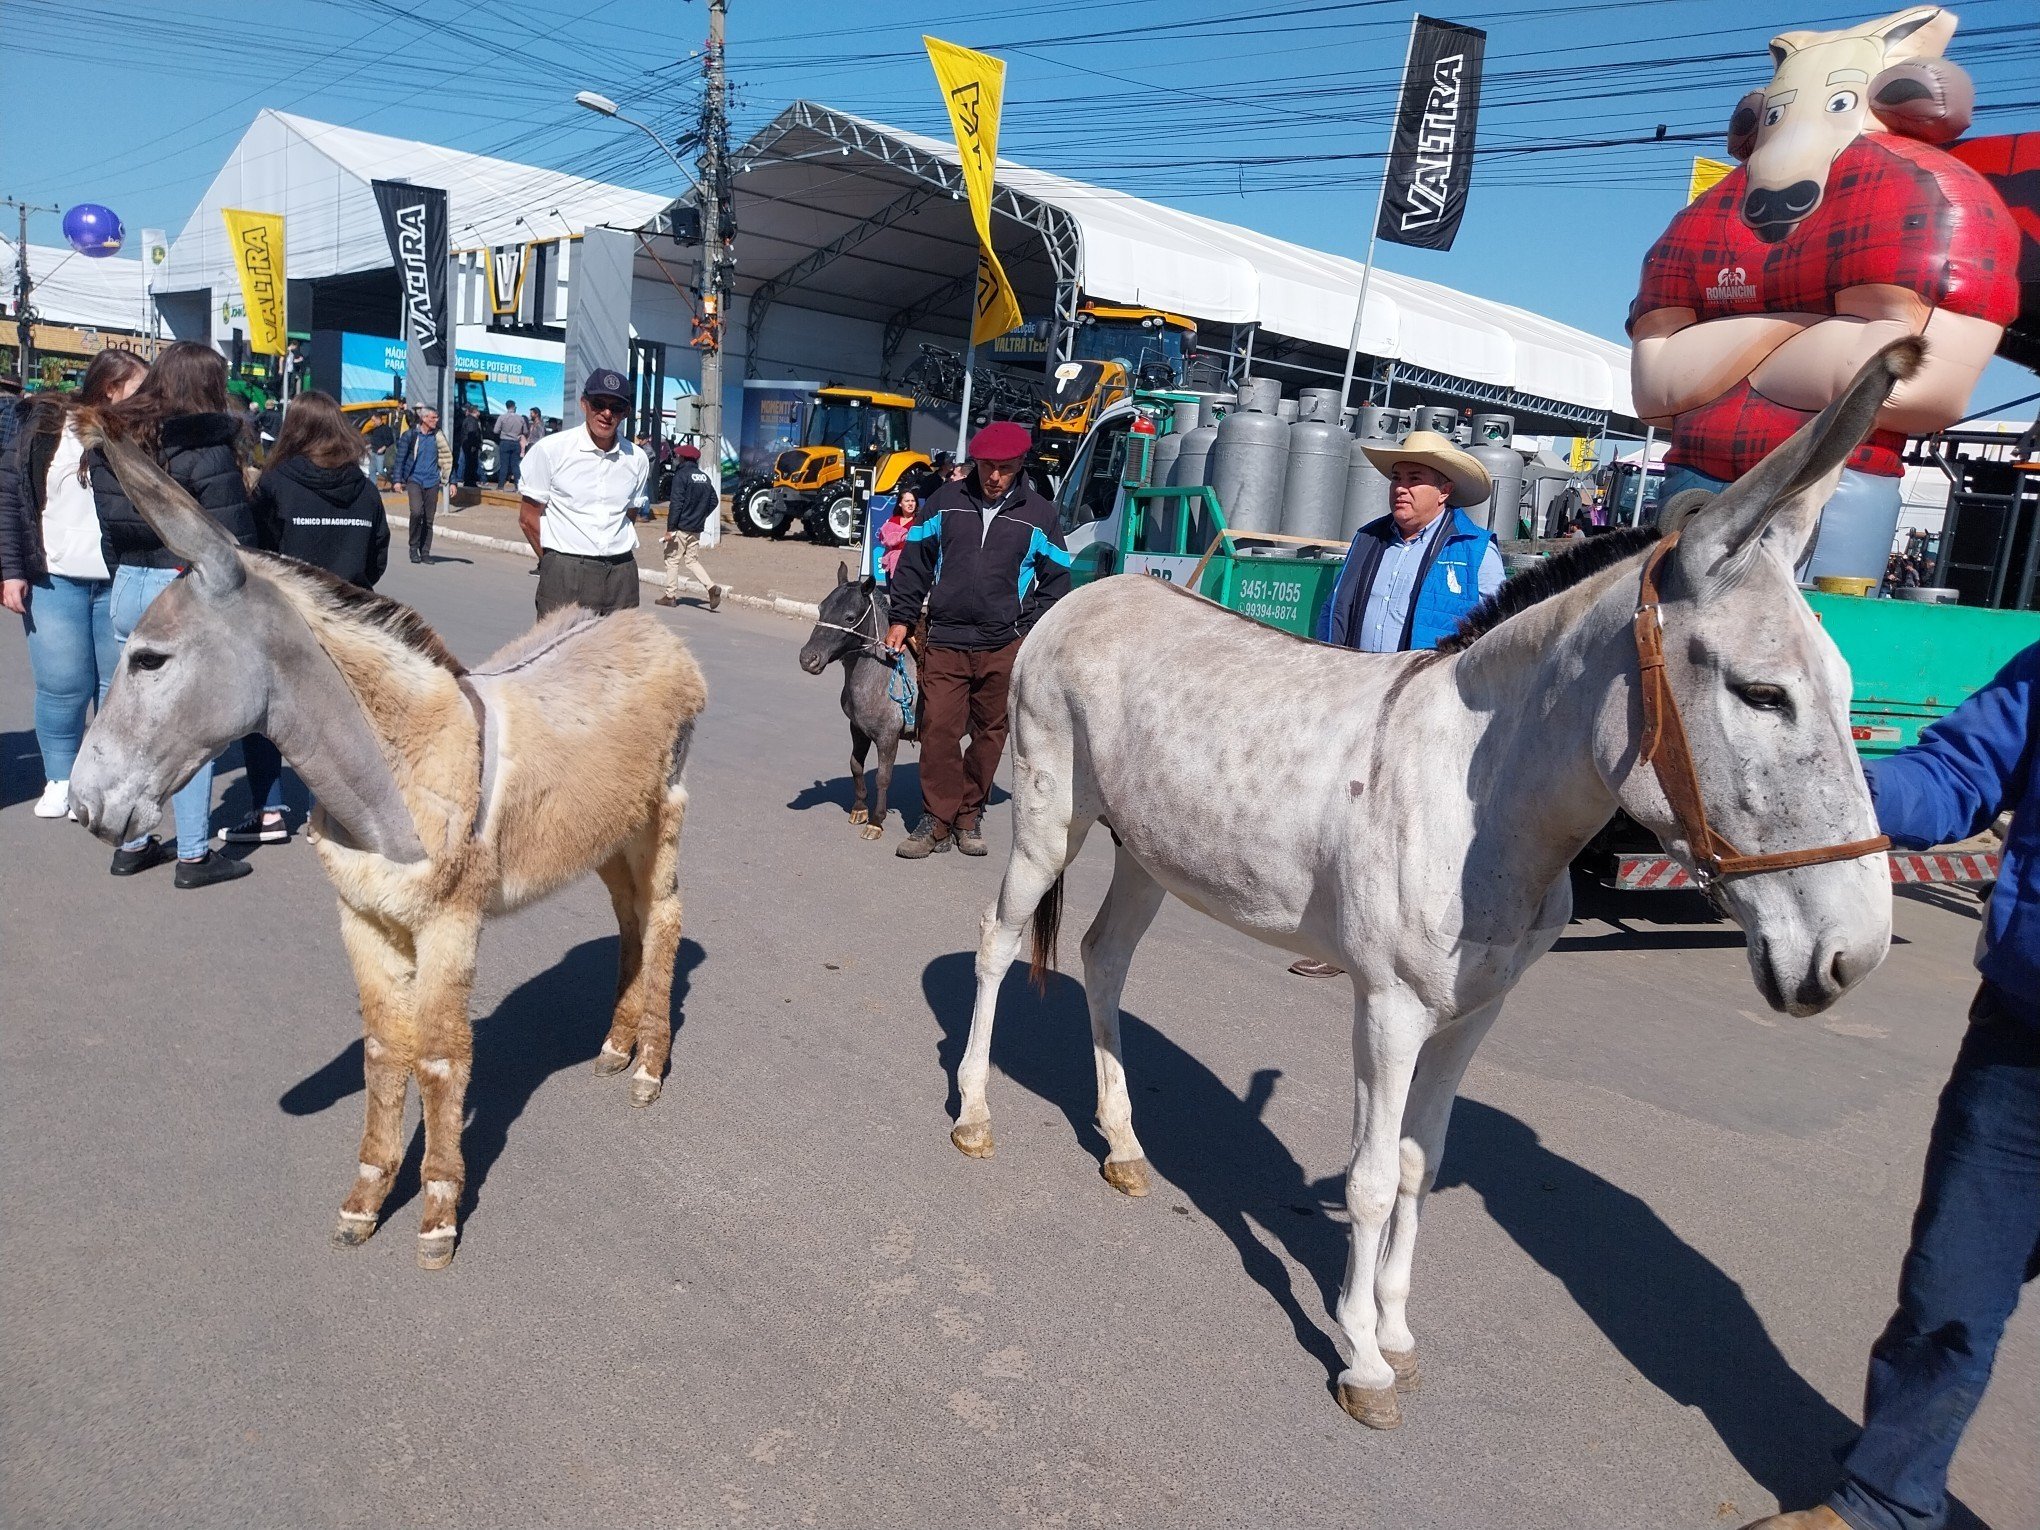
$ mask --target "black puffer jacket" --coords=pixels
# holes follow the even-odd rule
[[[0,399],[0,469],[0,579],[40,580],[48,570],[41,524],[47,470],[62,423],[62,407],[52,399]]]
[[[352,463],[333,468],[321,467],[302,456],[272,464],[258,481],[250,505],[256,528],[257,546],[318,566],[353,584],[372,589],[386,570],[390,531],[381,495],[365,474]]]
[[[1023,485],[1013,487],[987,526],[982,515],[983,497],[975,470],[967,480],[946,485],[928,500],[908,535],[890,587],[890,620],[912,628],[926,603],[930,646],[964,650],[993,650],[1024,637],[1042,613],[1069,588],[1070,561],[1054,504]]]
[[[206,413],[170,417],[160,427],[157,457],[173,478],[243,546],[255,545],[255,529],[236,448],[241,422],[228,413]],[[121,566],[180,568],[183,562],[165,546],[129,500],[99,447],[86,457],[103,537],[103,552],[109,571]]]

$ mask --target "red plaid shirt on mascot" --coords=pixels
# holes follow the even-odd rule
[[[1898,516],[1899,452],[1907,435],[1944,429],[1964,416],[1974,385],[2018,308],[2016,225],[1999,196],[1982,177],[1939,147],[1968,127],[1974,96],[1967,74],[1941,56],[1957,25],[1953,13],[1924,5],[1838,32],[1788,32],[1772,40],[1773,79],[1737,104],[1728,146],[1743,165],[1677,215],[1648,253],[1629,321],[1636,412],[1671,435],[1666,496],[1686,487],[1716,487],[1743,474],[1840,393],[1868,355],[1901,334],[1920,334],[1928,344],[1926,365],[1895,392],[1871,438],[1855,453],[1823,520],[1808,572],[1881,577]]]

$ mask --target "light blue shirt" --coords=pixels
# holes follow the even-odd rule
[[[1452,519],[1449,508],[1411,539],[1393,541],[1383,549],[1361,616],[1359,639],[1353,646],[1364,652],[1387,653],[1399,651],[1425,558],[1430,547]],[[1478,576],[1479,595],[1489,595],[1502,584],[1506,570],[1492,542],[1484,553]]]

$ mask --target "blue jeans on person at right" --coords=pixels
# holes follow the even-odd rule
[[[115,570],[110,601],[110,619],[115,639],[123,649],[148,607],[179,576],[176,569],[133,566],[123,566]],[[175,819],[179,859],[199,860],[209,851],[213,766],[211,761],[200,767],[189,782],[169,799]],[[125,848],[138,848],[142,841],[137,840]]]
[[[35,691],[34,725],[47,781],[68,781],[84,736],[88,711],[96,701],[102,704],[120,654],[110,621],[111,581],[48,575],[32,582],[24,624]]]
[[[1947,1520],[1947,1472],[1962,1433],[1986,1389],[1999,1339],[2025,1285],[2040,1275],[2040,1016],[2014,1014],[2003,996],[1986,984],[1971,1009],[1972,1022],[1936,1111],[1910,1247],[1902,1267],[1898,1308],[1871,1351],[1863,1431],[1843,1460],[1845,1480],[1827,1502],[1854,1530],[1937,1530]]]

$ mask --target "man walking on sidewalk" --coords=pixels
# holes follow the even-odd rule
[[[1070,561],[1053,504],[1026,486],[1021,472],[1032,441],[1025,425],[994,421],[970,440],[971,472],[931,494],[919,523],[909,530],[891,586],[887,647],[897,653],[927,603],[928,643],[920,665],[922,818],[895,854],[915,860],[956,847],[968,856],[986,854],[980,821],[1008,731],[1007,690],[1020,643],[1040,615],[1068,589]]]
[[[417,411],[417,424],[403,435],[398,444],[390,482],[406,492],[409,522],[409,558],[412,563],[430,562],[434,520],[443,487],[451,480],[452,452],[441,431],[438,411],[428,406]]]
[[[704,531],[712,518],[720,514],[720,495],[712,479],[699,467],[700,448],[686,443],[676,447],[668,526],[663,541],[667,591],[655,603],[668,607],[677,606],[681,568],[707,589],[708,610],[717,610],[724,592],[700,562],[699,549]]]
[[[630,515],[647,497],[649,464],[646,454],[618,432],[629,410],[629,381],[615,369],[601,368],[589,373],[579,399],[584,424],[546,437],[534,444],[522,465],[520,526],[539,559],[536,611],[540,619],[562,606],[579,605],[603,614],[640,605],[636,532]]]

